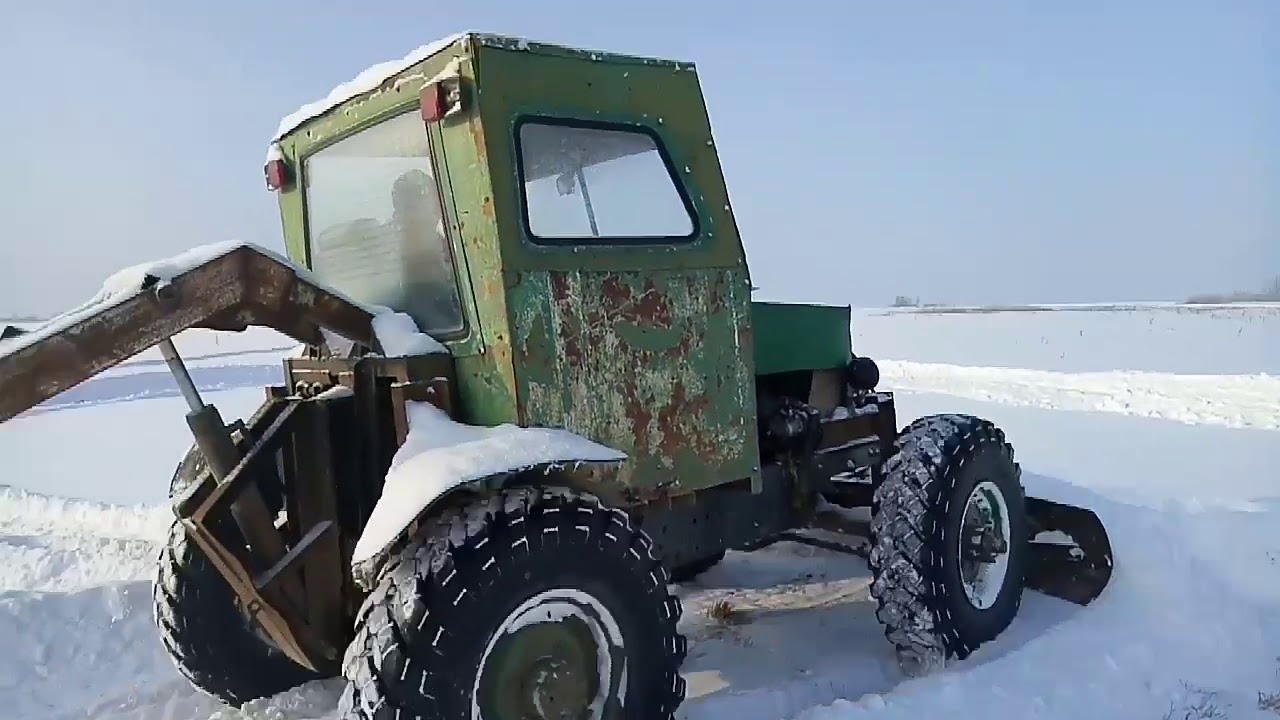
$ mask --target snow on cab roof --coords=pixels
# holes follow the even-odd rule
[[[280,139],[303,124],[364,93],[372,91],[394,76],[438,53],[463,38],[475,38],[487,43],[511,48],[528,49],[532,42],[521,37],[474,31],[465,31],[448,36],[419,47],[400,59],[383,62],[368,68],[352,79],[335,87],[326,97],[306,104],[281,120],[271,143],[273,148]],[[561,47],[566,50],[586,55],[594,59],[632,57],[611,52],[599,51],[537,43],[544,47]],[[690,70],[694,70],[694,64],[656,58],[632,58],[648,63],[670,64]]]
[[[454,34],[419,47],[400,59],[387,61],[371,66],[352,79],[335,87],[326,97],[306,104],[280,121],[273,143],[307,121],[322,114],[359,95],[377,88],[389,78],[434,55],[460,39],[475,34],[469,32]]]

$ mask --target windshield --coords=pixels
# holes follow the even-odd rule
[[[433,169],[427,132],[416,110],[397,116],[318,151],[304,161],[308,236],[312,270],[319,279],[360,301],[408,313],[425,333],[447,334],[461,329],[463,324],[454,266],[441,210],[441,198]]]

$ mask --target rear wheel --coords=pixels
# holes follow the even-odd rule
[[[680,602],[668,592],[666,575],[647,536],[621,511],[606,508],[593,498],[564,490],[521,488],[449,512],[426,527],[415,542],[386,563],[357,618],[356,634],[343,663],[349,684],[338,713],[344,719],[435,717],[505,720],[579,718],[595,720],[670,719],[684,696],[684,682],[678,672],[686,651],[685,639],[675,629],[680,616]]]
[[[983,419],[962,415],[928,416],[909,425],[897,438],[894,452],[885,462],[882,483],[876,488],[873,505],[871,565],[874,577],[871,593],[878,603],[877,614],[906,671],[914,673],[940,666],[951,658],[962,659],[1007,628],[1019,610],[1028,548],[1024,493],[1012,449],[999,429]]]
[[[153,589],[153,613],[163,645],[178,669],[196,688],[228,704],[238,706],[248,701],[276,694],[319,677],[291,660],[262,637],[240,610],[235,594],[200,549],[191,541],[182,525],[176,521],[170,529],[165,547],[161,549]],[[170,497],[175,496],[197,479],[204,470],[204,459],[196,448],[192,448],[177,468],[171,484]]]

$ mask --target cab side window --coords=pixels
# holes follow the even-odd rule
[[[696,216],[657,135],[639,127],[538,119],[519,121],[516,132],[526,229],[533,242],[543,244],[691,241],[697,236]]]

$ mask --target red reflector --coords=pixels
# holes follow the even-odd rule
[[[440,120],[446,113],[446,94],[442,83],[437,82],[424,85],[420,91],[421,116],[424,122],[434,122]]]
[[[289,175],[287,163],[282,159],[274,159],[267,162],[264,168],[265,177],[267,186],[270,191],[277,191],[285,187],[288,183]]]
[[[459,77],[448,77],[423,86],[420,91],[420,110],[422,119],[427,123],[439,121],[462,110],[463,104],[463,94]]]

